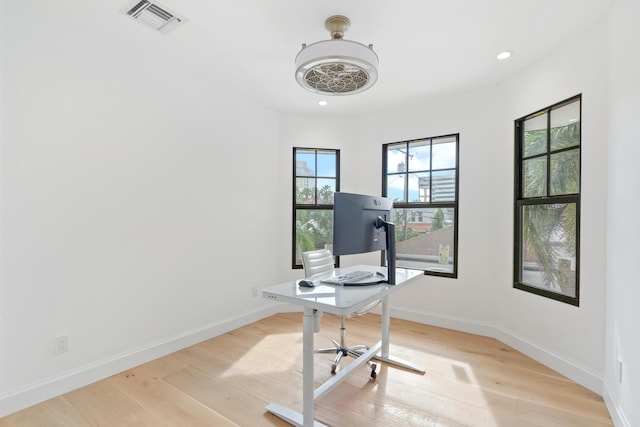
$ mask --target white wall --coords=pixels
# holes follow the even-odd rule
[[[610,396],[611,414],[621,422],[615,425],[633,426],[640,425],[640,409],[638,405],[640,394],[640,340],[638,334],[640,323],[640,291],[637,268],[638,260],[638,243],[640,239],[640,223],[637,218],[640,207],[637,185],[640,180],[640,169],[637,162],[640,157],[640,129],[638,125],[640,114],[640,58],[637,54],[640,44],[640,30],[637,25],[640,15],[640,3],[633,0],[616,0],[609,20],[610,38],[609,44],[610,56],[610,111],[608,213],[607,230],[608,234],[607,251],[607,328],[605,386]],[[618,359],[622,362],[621,381],[618,369]]]
[[[278,230],[272,225],[280,213],[272,199],[277,190],[277,115],[209,84],[216,76],[205,78],[178,64],[171,65],[124,46],[114,46],[88,32],[80,37],[57,23],[32,22],[17,9],[2,21],[1,199],[1,238],[0,415],[34,401],[29,391],[37,388],[41,398],[124,368],[233,326],[239,317],[251,318],[270,304],[259,297],[251,298],[251,287],[277,280],[277,254],[269,248],[278,240]],[[54,355],[54,336],[69,335],[69,352]],[[58,389],[41,390],[47,383],[70,379]],[[246,273],[247,259],[263,280]]]

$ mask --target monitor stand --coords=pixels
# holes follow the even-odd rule
[[[395,237],[395,223],[385,220],[379,216],[376,223],[376,227],[380,228],[384,227],[386,236],[386,248],[387,270],[387,284],[396,285],[396,260]]]

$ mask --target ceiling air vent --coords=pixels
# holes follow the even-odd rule
[[[161,34],[166,34],[173,30],[179,25],[185,21],[185,19],[161,6],[156,2],[151,2],[147,0],[143,0],[138,2],[130,9],[125,13],[133,18],[146,24],[153,28]]]

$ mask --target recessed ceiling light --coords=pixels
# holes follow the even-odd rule
[[[322,100],[317,103],[321,106],[325,106],[328,105],[328,102],[324,100]]]
[[[501,52],[495,57],[499,60],[504,60],[510,57],[512,53],[509,51],[505,51]]]

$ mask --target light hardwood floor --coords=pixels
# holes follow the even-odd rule
[[[386,366],[379,367],[377,380],[371,380],[366,365],[358,369],[336,388],[316,402],[316,419],[331,426],[435,426],[439,427],[468,426],[530,427],[535,426],[613,426],[612,422],[601,397],[502,343],[493,339],[401,320],[391,319],[391,350],[393,355],[422,364],[427,369],[424,375]],[[268,403],[276,402],[301,411],[302,359],[301,313],[288,313],[273,316],[74,391],[1,419],[0,427],[63,426],[285,426],[289,425],[263,410]],[[380,316],[369,314],[347,322],[348,343],[374,343],[379,339]],[[326,315],[322,319],[322,330],[316,336],[316,346],[330,346],[329,338],[338,337],[339,317]],[[317,384],[330,377],[331,355],[315,355]]]

